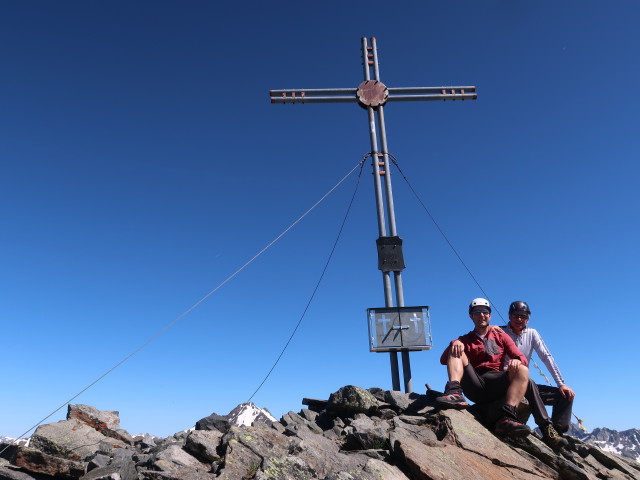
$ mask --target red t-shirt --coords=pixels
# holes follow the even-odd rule
[[[504,363],[505,356],[520,360],[523,365],[527,366],[528,362],[526,358],[519,350],[513,341],[507,334],[498,332],[491,328],[483,339],[473,331],[465,335],[458,338],[463,344],[465,353],[470,363],[474,369],[483,371],[490,370],[500,371]],[[450,344],[443,353],[440,360],[441,364],[446,365],[449,356]]]

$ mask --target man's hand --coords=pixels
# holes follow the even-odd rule
[[[572,389],[565,385],[563,385],[559,387],[559,389],[561,394],[570,401],[572,402],[575,397],[575,393]]]
[[[451,343],[450,351],[450,355],[456,358],[460,358],[464,352],[464,345],[460,340],[456,340]]]
[[[494,330],[496,332],[500,333],[504,333],[504,329],[503,331],[500,327],[493,325],[489,325],[488,328],[490,330]]]
[[[521,361],[517,359],[511,359],[508,364],[508,371],[513,374],[515,374],[522,365]]]

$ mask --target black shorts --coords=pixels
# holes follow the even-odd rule
[[[477,372],[471,365],[466,365],[464,369],[463,377],[460,383],[464,392],[465,396],[475,403],[484,403],[493,401],[502,397],[506,394],[510,384],[509,376],[507,371],[500,371],[488,370],[481,373]]]

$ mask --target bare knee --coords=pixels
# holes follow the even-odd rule
[[[468,358],[464,352],[459,356],[453,356],[450,352],[448,359],[448,365],[454,365],[467,366],[469,363]]]
[[[529,380],[529,368],[523,365],[519,365],[517,370],[513,370],[509,369],[508,374],[509,372],[509,378],[513,383],[513,381],[528,382]]]

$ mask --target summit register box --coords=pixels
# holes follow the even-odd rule
[[[411,351],[428,350],[432,348],[432,341],[430,325],[429,306],[419,306],[415,307],[399,307],[371,308],[367,309],[370,352]]]

